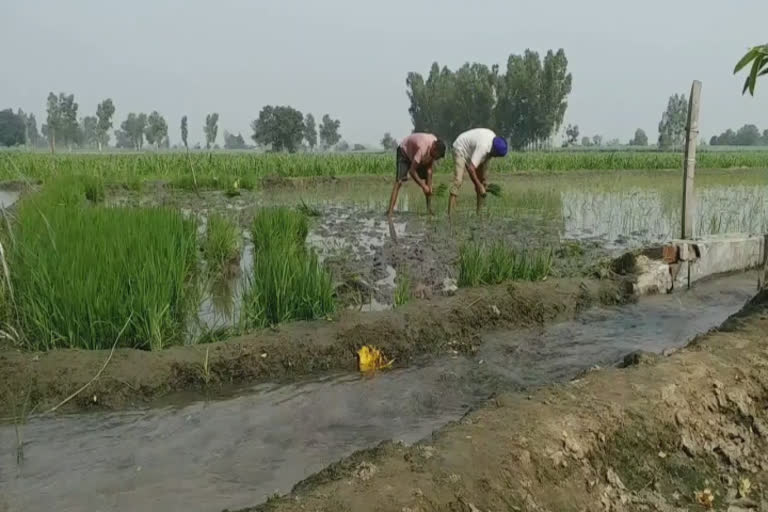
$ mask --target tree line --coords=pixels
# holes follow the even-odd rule
[[[406,80],[407,94],[410,101],[409,111],[415,131],[433,132],[446,141],[452,141],[464,130],[475,127],[486,127],[507,138],[514,150],[538,146],[548,140],[561,126],[567,106],[567,99],[572,87],[572,77],[567,68],[568,63],[564,50],[555,51],[549,50],[542,60],[537,52],[526,50],[523,55],[510,55],[504,72],[496,65],[490,67],[480,63],[468,63],[454,71],[433,62],[426,79],[419,73],[409,73]]]
[[[49,147],[52,152],[61,147],[69,149],[76,147],[102,150],[109,146],[115,108],[112,99],[106,99],[98,104],[95,114],[79,117],[79,105],[72,94],[50,92],[48,96],[46,106],[46,120],[39,128],[34,114],[10,109],[0,110],[0,146]],[[324,115],[318,128],[312,114],[305,115],[291,106],[265,106],[251,125],[253,132],[251,138],[255,144],[270,150],[294,152],[300,149],[314,150],[318,146],[324,150],[333,148],[340,151],[350,150],[350,145],[341,139],[339,132],[341,122],[328,114]],[[159,149],[170,147],[168,122],[157,110],[148,114],[130,112],[114,131],[114,147],[141,151],[146,144]],[[206,149],[217,148],[219,113],[207,114],[203,128]],[[225,149],[243,149],[252,148],[240,133],[236,135],[225,130],[223,136]],[[184,114],[179,125],[182,145],[189,150],[189,132],[188,117]],[[353,150],[364,150],[364,146],[355,143]]]

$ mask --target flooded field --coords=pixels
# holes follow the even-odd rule
[[[334,375],[290,385],[267,385],[237,390],[212,402],[191,394],[166,399],[163,407],[127,412],[66,416],[44,420],[32,420],[23,427],[25,459],[21,467],[15,464],[16,436],[12,425],[0,426],[0,509],[14,511],[55,509],[64,512],[84,510],[104,511],[167,510],[211,511],[255,505],[276,492],[286,492],[297,482],[351,452],[390,438],[411,444],[464,414],[495,392],[535,388],[574,377],[591,367],[613,365],[635,350],[658,352],[684,345],[691,338],[721,323],[755,293],[753,272],[702,283],[687,293],[650,297],[630,306],[592,309],[578,319],[534,329],[489,333],[475,356],[444,357],[415,366],[369,377]]]
[[[422,193],[411,183],[403,189],[394,218],[390,223],[385,216],[391,183],[382,177],[369,177],[296,181],[283,180],[271,181],[261,191],[241,191],[233,198],[222,192],[205,191],[200,194],[162,186],[148,186],[141,192],[116,192],[111,200],[116,204],[173,205],[202,218],[213,212],[223,212],[235,218],[246,232],[256,206],[276,205],[305,206],[312,214],[308,244],[317,250],[325,264],[333,271],[337,292],[345,306],[363,310],[385,309],[392,306],[398,276],[406,275],[417,298],[448,293],[456,287],[458,254],[463,243],[504,241],[510,247],[552,249],[552,277],[603,275],[606,262],[624,251],[660,243],[679,236],[682,181],[678,172],[623,171],[619,172],[577,172],[561,174],[491,175],[491,182],[500,184],[503,196],[487,198],[487,210],[479,217],[475,215],[473,189],[468,186],[463,187],[458,216],[452,222],[446,217],[447,196],[436,198],[437,216],[428,218]],[[768,224],[768,173],[762,170],[733,170],[725,171],[702,171],[697,174],[696,195],[697,199],[696,236],[729,232],[762,233]],[[201,313],[207,327],[231,325],[238,315],[237,299],[241,281],[237,276],[219,284],[204,304]],[[240,264],[240,275],[247,275],[252,261],[252,246],[246,242]],[[449,178],[438,173],[436,187]]]

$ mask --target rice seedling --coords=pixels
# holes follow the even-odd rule
[[[13,228],[14,242],[7,253],[14,296],[14,310],[9,327],[23,334],[21,344],[29,350],[46,350],[62,347],[92,349],[109,348],[126,320],[131,318],[120,340],[120,345],[145,349],[157,349],[183,341],[188,316],[196,309],[193,278],[196,270],[196,225],[178,212],[164,209],[126,209],[82,206],[83,190],[57,180],[37,195],[23,201],[18,210],[18,221]]]
[[[448,190],[448,186],[446,184],[442,183],[435,187],[433,194],[436,197],[444,197],[446,194]]]
[[[252,235],[254,247],[253,269],[248,277],[243,299],[241,320],[246,328],[269,326],[293,320],[306,320],[324,317],[335,310],[333,286],[330,273],[324,269],[314,251],[305,248],[305,239],[308,232],[306,216],[287,208],[268,208],[260,211],[253,220]]]
[[[219,214],[211,214],[208,219],[202,247],[203,258],[207,265],[208,274],[222,275],[230,265],[237,262],[240,256],[242,237],[239,228],[231,219]]]
[[[476,243],[470,243],[463,246],[460,251],[458,286],[463,287],[493,284],[498,284],[508,280],[527,280],[532,281],[544,279],[548,276],[552,268],[553,253],[551,249],[515,249],[502,242],[498,242],[489,246]]]
[[[287,241],[295,245],[303,247],[309,228],[307,217],[300,213],[284,207],[266,208],[258,212],[254,218],[252,228],[252,239],[255,252],[267,248],[272,244],[282,245]]]
[[[410,276],[406,271],[402,270],[397,274],[396,283],[394,294],[394,306],[399,307],[408,303],[412,298],[411,281]]]
[[[502,189],[500,185],[495,183],[490,183],[486,188],[487,193],[488,193],[496,197],[501,197],[502,193]]]
[[[322,213],[318,209],[307,204],[302,197],[300,205],[296,208],[299,212],[308,217],[320,217]]]

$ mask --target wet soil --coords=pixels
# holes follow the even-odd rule
[[[485,402],[495,392],[533,389],[574,378],[598,366],[612,366],[623,360],[641,365],[657,356],[683,346],[696,335],[716,326],[741,307],[754,294],[754,275],[745,274],[715,279],[682,294],[645,297],[630,305],[591,308],[572,320],[512,330],[495,330],[481,334],[482,342],[475,353],[417,357],[410,366],[368,375],[340,371],[287,384],[265,384],[236,388],[211,398],[198,393],[174,394],[152,404],[152,408],[36,418],[22,425],[23,463],[14,462],[16,439],[14,425],[0,425],[0,496],[4,496],[10,511],[55,509],[62,512],[85,510],[173,510],[204,511],[247,506],[288,490],[296,483],[348,455],[390,439],[412,444]]]
[[[424,442],[411,446],[388,442],[345,458],[297,485],[289,496],[272,499],[248,511],[497,511],[688,511],[710,509],[736,512],[768,510],[768,292],[762,292],[739,313],[727,320],[722,327],[694,340],[688,347],[671,355],[628,358],[626,368],[591,371],[579,379],[531,393],[502,393]]]
[[[363,345],[375,345],[399,365],[406,365],[419,354],[473,353],[481,342],[480,333],[485,330],[536,325],[573,316],[595,304],[617,304],[632,300],[626,283],[617,281],[571,280],[551,280],[537,283],[514,283],[504,286],[462,290],[452,297],[418,300],[395,310],[367,313],[346,311],[333,321],[299,322],[211,344],[174,347],[160,352],[120,349],[116,350],[99,378],[71,400],[63,410],[133,406],[175,391],[194,389],[213,389],[230,384],[285,380],[331,370],[355,370],[357,363],[356,352]],[[60,350],[43,353],[26,353],[7,347],[0,352],[0,416],[14,416],[13,405],[28,401],[39,413],[58,403],[90,382],[109,357],[110,351]]]

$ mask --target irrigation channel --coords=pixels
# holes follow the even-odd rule
[[[214,511],[258,504],[273,494],[288,492],[295,483],[350,453],[390,438],[413,444],[482,403],[496,391],[530,389],[574,378],[591,367],[613,365],[635,350],[658,352],[683,346],[695,336],[721,324],[731,314],[739,310],[755,291],[755,276],[752,272],[709,280],[686,292],[643,298],[633,305],[589,310],[573,321],[551,324],[537,329],[489,333],[474,357],[452,356],[422,361],[422,364],[369,376],[333,375],[288,385],[268,385],[236,390],[212,400],[196,396],[177,396],[148,410],[63,416],[31,421],[24,426],[24,462],[16,465],[16,434],[13,425],[0,425],[0,511],[134,511],[157,510]]]

